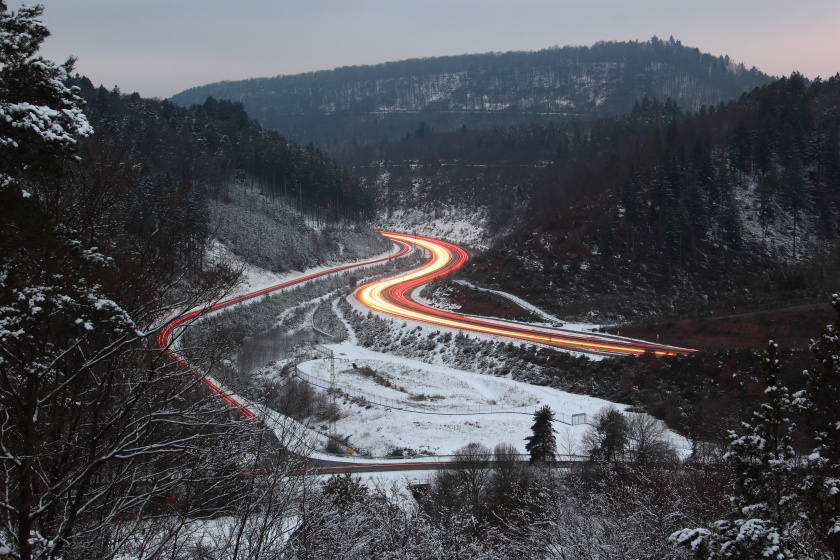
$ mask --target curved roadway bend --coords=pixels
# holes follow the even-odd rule
[[[173,338],[178,328],[182,326],[188,321],[203,313],[238,303],[287,287],[328,274],[357,267],[373,264],[397,257],[409,251],[409,244],[399,240],[394,240],[400,247],[399,251],[387,256],[356,263],[340,266],[314,273],[230,299],[225,300],[209,306],[186,313],[172,320],[161,329],[157,338],[157,345],[163,351],[165,356],[192,373],[205,385],[248,419],[257,420],[255,414],[203,372],[192,366],[173,349]]]
[[[695,350],[617,337],[583,334],[567,331],[514,325],[440,310],[423,305],[411,299],[409,295],[414,288],[457,269],[468,260],[468,254],[464,249],[449,242],[413,235],[379,231],[384,235],[399,243],[413,244],[430,252],[432,258],[419,268],[395,278],[369,283],[357,289],[355,295],[360,302],[376,310],[400,317],[448,327],[518,339],[577,351],[619,354],[639,354],[650,352],[660,355],[687,355]]]
[[[173,338],[179,328],[200,314],[248,300],[267,293],[335,272],[384,261],[406,253],[410,243],[428,250],[433,257],[420,268],[392,279],[368,284],[356,290],[356,297],[370,307],[393,315],[449,327],[510,337],[570,349],[589,351],[638,354],[649,351],[664,355],[687,354],[694,351],[681,348],[603,336],[587,335],[505,324],[443,311],[424,306],[410,299],[406,294],[418,286],[458,268],[469,259],[466,251],[451,243],[418,236],[388,232],[379,232],[390,238],[400,246],[400,250],[393,255],[333,268],[301,277],[183,314],[170,321],[158,332],[157,343],[164,355],[193,374],[205,385],[245,417],[254,421],[259,420],[250,409],[203,372],[192,366],[173,349]],[[310,467],[324,472],[353,470],[360,471],[439,468],[452,462],[420,463],[349,464],[339,461],[311,460]]]

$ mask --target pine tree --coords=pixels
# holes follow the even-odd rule
[[[801,528],[798,513],[798,485],[797,458],[792,446],[793,425],[789,417],[795,406],[786,387],[779,385],[778,378],[780,364],[777,354],[777,345],[770,341],[762,370],[766,384],[766,401],[753,413],[751,422],[743,422],[741,434],[731,432],[729,449],[725,458],[736,473],[732,502],[733,510],[726,519],[718,520],[709,528],[684,529],[671,534],[670,542],[691,549],[697,558],[712,559],[720,558],[793,560],[811,557],[800,541]]]
[[[68,87],[65,82],[73,67],[74,59],[70,59],[60,66],[37,55],[41,44],[50,34],[39,18],[43,11],[43,6],[22,6],[17,13],[8,11],[5,0],[0,0],[0,154],[0,191],[7,191],[19,178],[22,173],[36,165],[41,168],[55,165],[74,152],[79,137],[89,136],[93,131],[81,109],[83,103],[76,87]],[[29,195],[17,185],[18,194]]]
[[[585,434],[582,443],[591,461],[602,461],[606,463],[618,462],[623,460],[628,447],[628,440],[630,428],[628,421],[624,414],[615,407],[611,406],[602,409],[596,414],[589,429]]]
[[[823,328],[820,338],[811,345],[811,350],[817,361],[817,366],[812,370],[805,371],[806,389],[796,394],[797,401],[812,428],[816,446],[807,459],[807,475],[802,484],[806,522],[834,557],[840,560],[840,294],[833,294],[831,302],[837,313],[835,320]]]
[[[530,463],[542,462],[555,459],[556,453],[556,440],[552,423],[554,419],[554,413],[547,404],[534,413],[534,423],[531,428],[532,430],[532,435],[525,438],[527,442],[525,448],[530,454]]]
[[[135,523],[145,523],[160,500],[184,489],[184,478],[199,477],[220,465],[212,460],[229,452],[219,443],[231,425],[221,404],[203,401],[195,380],[150,344],[168,313],[206,302],[214,290],[230,285],[212,272],[188,273],[199,268],[186,254],[187,228],[168,230],[171,235],[133,230],[123,219],[127,206],[141,197],[139,180],[128,163],[99,144],[96,161],[85,166],[76,155],[78,142],[94,132],[81,110],[82,101],[66,79],[73,60],[60,67],[36,54],[48,31],[39,20],[43,8],[24,6],[15,14],[0,0],[0,556],[24,560],[39,558],[112,558]],[[183,224],[175,194],[154,200],[155,225]],[[83,153],[90,154],[95,139],[90,138]],[[195,247],[196,259],[207,246]]]

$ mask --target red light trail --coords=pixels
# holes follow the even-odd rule
[[[684,355],[691,354],[694,350],[616,337],[573,333],[566,331],[554,331],[541,328],[512,325],[440,310],[426,306],[412,300],[408,294],[415,288],[462,266],[468,259],[467,251],[458,246],[448,242],[420,236],[381,231],[380,233],[398,242],[413,244],[430,252],[432,258],[419,268],[396,277],[367,284],[357,289],[355,295],[358,300],[370,308],[395,316],[452,328],[524,340],[570,350],[619,354],[642,354],[648,351],[658,355]]]
[[[235,409],[248,419],[257,420],[256,416],[247,407],[243,405],[232,395],[228,393],[211,378],[203,372],[191,365],[172,348],[173,337],[179,327],[201,314],[238,303],[318,277],[348,269],[373,264],[397,257],[409,251],[409,245],[401,241],[395,240],[400,247],[399,251],[390,255],[357,263],[335,267],[291,280],[237,297],[225,300],[209,306],[183,314],[166,324],[160,331],[157,338],[157,345],[163,351],[165,356],[195,375],[200,382],[218,395]]]

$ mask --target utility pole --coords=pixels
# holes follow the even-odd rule
[[[331,421],[332,435],[334,436],[336,432],[335,419],[337,409],[336,398],[336,378],[334,364],[334,353],[331,348],[329,353],[330,367],[330,378],[331,412]]]
[[[330,362],[330,387],[332,398],[332,404],[334,409],[336,402],[336,388],[335,390],[336,381],[335,371],[334,364],[334,354],[332,350],[330,350],[329,358]]]

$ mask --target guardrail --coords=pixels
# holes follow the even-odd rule
[[[525,407],[512,408],[495,405],[483,405],[456,407],[424,407],[360,391],[352,387],[340,383],[331,384],[329,380],[325,380],[300,370],[299,364],[306,359],[296,358],[294,364],[295,375],[302,380],[314,386],[330,391],[337,391],[352,399],[362,401],[358,404],[367,403],[393,409],[423,414],[454,416],[485,414],[516,414],[533,416],[537,409],[531,411],[521,410]],[[588,424],[587,415],[583,413],[567,414],[555,411],[555,420],[570,425]],[[313,348],[332,358],[332,351],[319,344],[313,344]]]
[[[485,463],[489,466],[498,462],[492,453],[488,459],[470,457],[463,455],[426,455],[420,454],[404,455],[394,454],[382,456],[377,456],[353,454],[342,454],[318,452],[319,458],[328,457],[329,461],[333,459],[362,467],[369,462],[387,461],[404,462],[399,464],[411,464],[411,462],[452,464],[459,461],[463,463]],[[557,451],[555,455],[555,459],[547,461],[546,464],[558,465],[584,462],[590,459],[590,455],[570,454]],[[513,455],[507,455],[504,461],[509,460],[525,462],[530,460],[530,455],[520,453]]]

